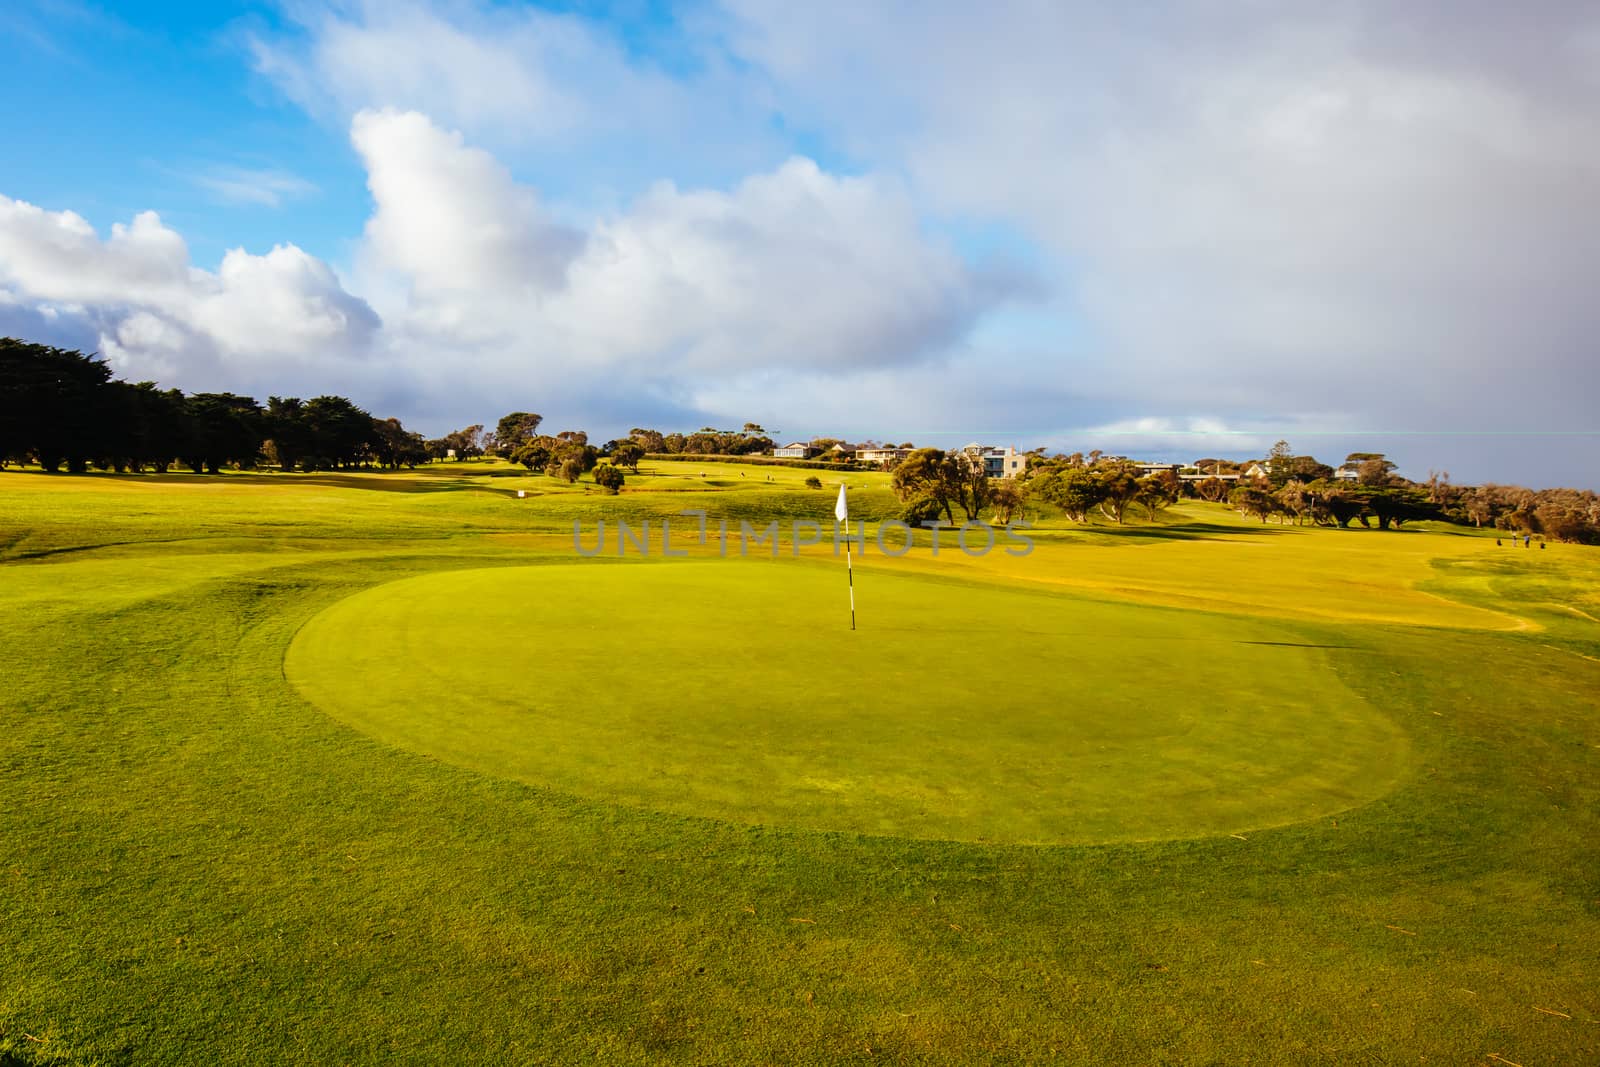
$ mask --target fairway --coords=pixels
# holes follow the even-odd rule
[[[0,1064],[779,1063],[1476,1063],[1492,1052],[1523,1066],[1600,1063],[1600,553],[1576,545],[1514,551],[1489,535],[1431,524],[1397,533],[1267,526],[1216,505],[1181,503],[1158,523],[1080,525],[1045,516],[1032,555],[971,558],[922,538],[902,559],[871,552],[854,560],[860,629],[850,632],[843,562],[818,545],[796,557],[725,558],[685,537],[688,558],[576,557],[572,523],[665,521],[692,507],[735,520],[826,519],[834,495],[804,487],[805,470],[649,463],[618,498],[497,464],[458,463],[402,474],[0,477],[0,815],[0,912],[13,936],[0,977]],[[851,495],[869,529],[898,507],[878,474]]]
[[[301,629],[286,658],[286,674],[304,696],[325,711],[385,742],[485,772],[608,802],[734,821],[909,837],[1016,843],[1088,843],[1225,834],[1335,813],[1385,793],[1405,771],[1408,743],[1393,722],[1341,684],[1316,643],[1261,621],[947,583],[880,570],[861,592],[862,629],[848,631],[841,568],[810,563],[725,561],[678,564],[576,564],[455,571],[386,583],[328,607]]]

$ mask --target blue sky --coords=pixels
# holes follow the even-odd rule
[[[1592,484],[1600,450],[1587,398],[1600,386],[1590,340],[1600,326],[1586,282],[1600,269],[1594,190],[1600,177],[1600,20],[1586,4],[1550,3],[1537,12],[1369,0],[1220,10],[1172,1],[1134,13],[1099,5],[787,4],[755,0],[518,5],[459,0],[89,5],[25,0],[0,10],[0,90],[10,104],[0,124],[0,330],[98,349],[126,376],[263,395],[339,391],[432,432],[497,417],[507,400],[597,432],[757,420],[792,434],[998,436],[1019,446],[1100,447],[1154,458],[1258,454],[1280,436],[1328,460],[1354,448],[1389,450],[1413,476],[1448,468],[1459,478]]]

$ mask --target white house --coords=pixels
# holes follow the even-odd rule
[[[772,455],[777,458],[807,459],[815,452],[808,443],[796,442],[774,449]]]
[[[887,468],[905,459],[914,450],[909,448],[893,447],[865,447],[857,450],[855,458],[858,462],[874,464],[883,468]]]

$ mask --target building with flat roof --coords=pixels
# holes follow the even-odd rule
[[[865,447],[857,449],[855,457],[858,462],[873,464],[886,469],[905,459],[915,449],[899,447]]]
[[[973,442],[959,450],[980,459],[983,463],[986,475],[991,478],[1011,479],[1026,470],[1028,457],[1025,453],[1018,453],[1014,447],[1008,446],[1004,449],[994,446],[986,446]]]

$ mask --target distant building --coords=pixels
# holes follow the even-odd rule
[[[1138,468],[1142,476],[1149,476],[1165,472],[1181,476],[1181,472],[1185,469],[1182,464],[1174,463],[1156,463],[1132,461],[1134,466]]]
[[[1026,470],[1028,457],[1009,446],[1003,449],[993,446],[986,446],[973,442],[959,450],[983,461],[986,476],[991,478],[1010,479]]]
[[[1343,465],[1336,469],[1334,473],[1334,478],[1339,481],[1356,481],[1360,479],[1359,471],[1355,466],[1349,465]]]
[[[1226,482],[1237,481],[1241,476],[1236,473],[1219,473],[1219,468],[1214,463],[1209,470],[1197,464],[1192,464],[1179,468],[1178,475],[1180,480],[1186,482],[1200,482],[1213,478]]]
[[[807,459],[816,451],[807,443],[797,442],[773,449],[772,455],[776,458]]]
[[[882,468],[886,468],[897,464],[911,454],[914,449],[898,447],[864,447],[857,450],[855,459],[859,462],[873,464]]]

